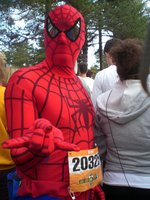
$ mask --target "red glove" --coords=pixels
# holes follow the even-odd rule
[[[100,186],[97,186],[92,189],[91,200],[105,200],[105,196],[104,192]]]
[[[30,128],[31,130],[38,129],[40,129],[38,128],[45,130],[43,131],[48,132],[52,130],[53,125],[47,120],[43,118],[35,120],[33,124]]]
[[[6,140],[2,143],[2,147],[5,149],[6,148],[11,148],[9,149],[23,147],[28,147],[31,136],[30,134],[30,136],[26,136],[15,138],[10,139]]]
[[[14,139],[7,140],[2,144],[3,148],[12,148],[27,147],[33,151],[36,151],[36,153],[48,154],[52,152],[56,149],[71,150],[75,151],[79,151],[80,149],[77,145],[65,142],[64,140],[63,133],[58,129],[51,124],[48,120],[44,119],[37,119],[31,127],[27,133],[25,133],[25,136]]]

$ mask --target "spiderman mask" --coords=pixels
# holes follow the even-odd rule
[[[85,25],[83,17],[76,9],[68,5],[65,5],[57,7],[48,14],[45,24],[45,38],[44,42],[46,51],[46,60],[50,68],[55,68],[59,67],[68,69],[69,71],[74,69],[75,63],[77,59],[85,41]]]

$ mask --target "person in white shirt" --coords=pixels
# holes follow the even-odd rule
[[[87,70],[88,72],[87,65],[85,63],[81,63],[79,66],[78,64],[79,74],[78,76],[82,82],[84,86],[87,90],[90,96],[92,95],[94,81],[95,80],[89,77],[87,77]]]
[[[107,91],[112,88],[115,82],[117,82],[118,78],[118,73],[117,75],[116,67],[113,61],[112,57],[110,53],[110,50],[119,43],[121,42],[121,40],[116,38],[114,38],[109,40],[108,40],[105,45],[104,49],[104,53],[106,57],[106,61],[109,67],[106,68],[100,71],[96,74],[93,87],[92,96],[92,100],[94,107],[96,106],[96,102],[98,95],[99,95]]]

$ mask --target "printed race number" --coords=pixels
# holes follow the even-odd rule
[[[82,150],[78,152],[73,152],[75,151],[68,152],[68,163],[69,167],[70,185],[70,191],[73,192],[82,192],[90,189],[96,186],[100,183],[102,179],[102,175],[100,157],[98,152],[98,148],[94,148],[96,149],[84,150]]]
[[[97,155],[92,156],[94,155],[86,157],[74,157],[72,160],[72,164],[74,164],[73,168],[73,172],[75,172],[83,170],[92,169],[98,167],[100,164],[100,159],[99,154],[95,154]]]

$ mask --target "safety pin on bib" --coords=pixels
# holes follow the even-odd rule
[[[71,192],[69,187],[68,186],[68,191],[72,199],[72,200],[76,200],[75,194],[72,192]]]

